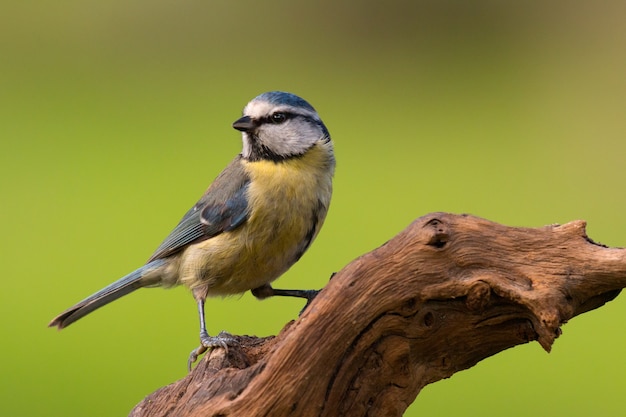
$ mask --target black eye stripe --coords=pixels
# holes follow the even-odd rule
[[[257,127],[266,124],[281,124],[291,119],[300,118],[305,121],[315,125],[319,126],[323,132],[324,136],[328,140],[330,140],[330,135],[325,125],[320,120],[305,114],[286,112],[288,111],[280,111],[271,114],[262,118],[257,119],[256,122]],[[284,120],[278,121],[272,119],[276,114],[280,114],[284,115]]]
[[[263,118],[259,119],[260,124],[278,124],[283,123],[288,120],[296,117],[297,115],[293,113],[285,112],[275,112]],[[282,120],[279,118],[282,117]]]
[[[264,118],[259,120],[259,124],[281,124],[291,119],[300,118],[309,123],[319,126],[323,132],[325,139],[326,137],[328,142],[330,139],[330,135],[326,127],[321,120],[315,118],[308,115],[296,113],[284,112],[277,112],[269,115]],[[279,113],[285,116],[284,120],[277,122],[272,120],[272,117]]]
[[[298,118],[300,118],[311,123],[319,124],[319,121],[312,117],[307,115],[297,113],[293,113],[284,111],[280,111],[271,114],[265,117],[258,119],[258,124],[278,124],[273,118],[276,114],[280,114],[284,115],[284,120],[278,123],[283,123],[288,120]]]

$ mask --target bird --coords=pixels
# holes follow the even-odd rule
[[[200,346],[192,351],[188,360],[188,370],[200,355],[208,350],[236,345],[235,337],[224,331],[212,337],[207,331],[204,308],[207,297],[241,294],[249,290],[258,300],[273,296],[288,296],[306,298],[308,304],[319,291],[313,290],[274,289],[270,284],[301,258],[318,234],[327,215],[332,193],[332,182],[336,164],[332,140],[328,130],[315,109],[305,100],[295,94],[279,91],[261,93],[250,101],[232,127],[242,133],[242,150],[215,179],[194,206],[189,209],[144,265],[62,312],[49,323],[49,327],[64,328],[97,309],[142,287],[171,287],[182,285],[188,288],[196,301],[200,324]]]

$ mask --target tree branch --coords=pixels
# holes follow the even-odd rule
[[[425,386],[474,365],[485,358],[516,345],[536,340],[548,351],[560,333],[560,326],[574,316],[599,307],[616,297],[626,284],[626,250],[601,246],[587,237],[583,220],[533,229],[508,227],[472,216],[434,213],[418,219],[387,243],[355,260],[334,276],[298,320],[290,323],[275,337],[264,338],[240,337],[241,346],[229,349],[228,355],[220,348],[206,356],[188,376],[151,394],[130,413],[132,417],[173,415],[180,416],[400,416]]]

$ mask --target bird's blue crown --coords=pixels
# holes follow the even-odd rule
[[[286,105],[294,107],[300,107],[308,109],[315,112],[315,109],[305,100],[293,94],[285,92],[279,91],[269,91],[258,96],[253,100],[263,100],[268,102],[274,105]]]

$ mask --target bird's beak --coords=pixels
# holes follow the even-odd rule
[[[244,116],[234,122],[232,126],[236,129],[243,132],[249,132],[255,129],[256,125],[254,121],[248,116]]]

